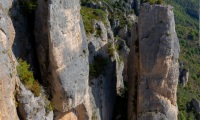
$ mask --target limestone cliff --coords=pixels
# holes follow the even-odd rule
[[[60,1],[51,0],[47,1],[38,1],[38,13],[44,13],[42,14],[36,14],[36,22],[41,24],[36,24],[36,28],[38,49],[38,56],[40,64],[41,73],[45,78],[49,78],[50,80],[47,79],[46,82],[51,81],[51,87],[52,100],[55,106],[55,109],[59,111],[56,119],[66,118],[65,114],[70,111],[77,115],[78,119],[86,119],[85,111],[86,109],[84,104],[86,99],[86,95],[88,87],[89,68],[88,59],[88,51],[85,32],[84,31],[83,24],[81,20],[79,0],[68,0]],[[40,30],[44,31],[40,34]]]
[[[180,48],[178,39],[176,33],[175,28],[174,15],[171,6],[163,5],[155,5],[143,4],[140,13],[138,23],[135,27],[133,35],[133,41],[130,55],[129,64],[130,64],[129,71],[129,98],[128,102],[129,106],[129,119],[132,120],[138,119],[139,120],[158,120],[162,119],[169,120],[177,120],[178,108],[177,110],[176,96],[178,80],[179,70],[179,65],[178,60]]]
[[[37,0],[37,8],[30,14],[23,14],[20,3],[24,0],[0,0],[0,109],[0,120],[19,120],[17,119],[29,120],[98,120],[127,119],[121,114],[126,114],[126,111],[116,112],[119,108],[115,107],[120,104],[126,110],[128,106],[128,120],[177,120],[178,111],[176,101],[176,96],[179,72],[179,67],[178,60],[180,48],[175,29],[174,15],[171,6],[165,5],[152,5],[145,3],[140,7],[140,0],[130,0],[122,1],[114,0],[110,3],[98,1],[87,4],[88,10],[94,10],[93,14],[97,18],[91,19],[93,33],[88,33],[86,26],[83,22],[80,12],[81,7],[80,0]],[[40,83],[41,92],[38,96],[34,95],[33,91],[21,82],[17,74],[16,67],[18,64],[16,58],[18,57],[22,58],[30,63],[34,76]],[[126,89],[125,82],[128,82],[128,102],[125,95]],[[54,110],[48,108],[52,101]],[[124,104],[119,102],[118,98],[123,99]],[[187,81],[188,75],[185,75],[184,81]],[[135,14],[139,15],[138,20]],[[135,13],[131,10],[135,8]],[[105,18],[101,20],[97,17]]]
[[[0,120],[18,120],[18,118],[16,110],[14,93],[15,91],[16,76],[15,65],[15,59],[12,53],[12,49],[11,49],[14,39],[15,34],[13,26],[11,20],[6,11],[11,7],[11,1],[3,0],[4,1],[0,1],[0,109]]]

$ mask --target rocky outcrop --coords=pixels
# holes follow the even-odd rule
[[[39,61],[40,63],[40,68],[43,74],[42,76],[51,76],[43,78],[49,78],[52,86],[52,90],[51,92],[52,96],[52,100],[55,106],[55,109],[62,113],[56,115],[61,117],[56,119],[61,119],[64,115],[66,119],[69,111],[78,116],[76,117],[80,119],[79,110],[83,112],[80,114],[85,114],[85,105],[86,95],[88,87],[89,68],[88,59],[88,51],[86,37],[80,13],[80,7],[79,0],[69,0],[59,1],[52,0],[48,1],[38,1],[38,12],[43,14],[36,14],[36,22],[41,24],[37,24],[36,27],[38,50],[38,58],[43,58]],[[80,116],[85,119],[84,115]],[[40,34],[40,30],[44,31]],[[77,107],[82,106],[84,107]],[[81,110],[78,109],[81,108]]]
[[[20,119],[27,120],[39,120],[37,119],[46,120],[53,120],[53,111],[47,109],[50,104],[51,103],[47,100],[45,95],[41,95],[37,97],[35,97],[33,93],[29,90],[21,83],[19,79],[17,79],[17,83],[19,87],[18,86],[16,96],[18,104],[17,110],[18,108],[18,114],[20,118]]]
[[[183,86],[184,88],[186,86],[189,80],[189,70],[187,69],[183,69],[185,68],[178,70],[180,71],[180,75],[179,78],[180,82]]]
[[[139,10],[139,0],[118,1],[122,10],[110,7],[110,2],[92,2],[89,7],[103,9],[108,18],[105,21],[93,20],[94,33],[89,34],[86,38],[84,27],[80,13],[81,6],[79,0],[38,0],[35,16],[35,27],[29,26],[31,22],[29,16],[25,16],[20,13],[20,9],[19,0],[0,0],[0,109],[0,120],[10,120],[27,119],[36,120],[40,119],[45,120],[100,120],[123,119],[124,115],[118,111],[115,113],[116,96],[122,98],[125,90],[124,81],[128,81],[128,120],[177,120],[177,116],[178,112],[176,102],[176,92],[178,81],[178,67],[179,45],[175,30],[174,17],[171,6],[143,4],[140,12],[139,21],[134,24],[130,35],[130,27],[133,22],[137,21],[137,17],[132,13],[130,3],[135,10]],[[41,79],[37,80],[45,87],[40,86],[43,91],[37,97],[21,83],[16,74],[16,59],[13,54],[18,57],[25,58],[31,64],[31,68],[41,74]],[[120,26],[116,33],[120,36],[115,38],[112,31],[109,20],[109,14],[113,14],[118,10],[125,14],[121,15],[127,19],[123,22],[128,22],[128,25],[120,25],[120,21],[115,18],[110,21],[114,21],[114,27],[113,31]],[[35,69],[34,61],[38,58],[40,70]],[[184,72],[183,81],[187,82],[188,76],[187,71]],[[48,109],[51,100],[53,103],[54,111]],[[9,8],[12,22],[7,14]],[[193,100],[193,104],[197,106],[198,102]],[[37,47],[37,58],[34,51]],[[14,6],[10,9],[12,2]],[[15,44],[12,47],[13,40]],[[119,0],[111,0],[114,2]],[[32,33],[35,29],[35,34]],[[15,36],[14,28],[16,32]]]
[[[178,59],[180,50],[179,43],[176,33],[175,28],[174,15],[171,6],[163,5],[149,5],[148,3],[142,5],[139,17],[138,24],[133,31],[133,40],[131,52],[129,61],[130,65],[129,72],[129,98],[128,102],[129,110],[129,116],[128,116],[130,120],[158,120],[162,119],[169,120],[177,120],[177,116],[178,112],[176,100],[177,98],[176,94],[178,81],[179,69]]]
[[[14,95],[16,78],[15,61],[15,59],[12,53],[12,49],[11,48],[14,40],[15,32],[11,21],[9,15],[8,17],[7,11],[11,6],[11,1],[9,0],[1,0],[0,3],[0,109],[0,120],[18,120],[18,118],[16,110],[15,99]]]
[[[106,25],[101,21],[95,21],[94,24],[95,31],[94,34],[89,34],[88,37],[87,35],[89,44],[88,43],[89,52],[90,72],[89,87],[89,91],[90,103],[92,115],[91,114],[91,119],[104,120],[108,120],[112,119],[112,115],[115,102],[116,90],[116,79],[115,73],[117,72],[116,68],[117,68],[115,57],[115,51],[113,51],[113,60],[110,56],[109,49],[110,48],[114,46],[114,40],[113,33],[112,33],[109,21],[107,19],[107,25]],[[92,73],[92,69],[97,70],[97,74],[99,75],[96,75]],[[97,30],[98,30],[102,31],[100,35],[96,35]],[[118,81],[119,85],[119,86],[123,86],[120,81]],[[94,68],[90,67],[94,65]]]
[[[49,4],[49,27],[48,25],[49,31],[49,48],[50,64],[52,72],[53,79],[52,84],[53,82],[53,92],[52,94],[53,98],[53,102],[56,103],[56,108],[60,111],[65,112],[79,105],[83,104],[84,100],[87,90],[89,70],[88,63],[88,54],[86,38],[85,33],[83,28],[83,24],[81,20],[79,0],[74,0],[73,2],[69,0],[66,0],[61,2],[57,1],[50,1]]]

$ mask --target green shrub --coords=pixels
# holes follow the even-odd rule
[[[106,26],[107,24],[106,20],[107,16],[106,13],[102,10],[101,9],[97,9],[89,8],[82,6],[81,9],[81,13],[83,20],[84,25],[86,33],[86,34],[93,33],[94,33],[93,21],[95,20],[102,21]]]
[[[102,33],[102,31],[99,26],[96,31],[96,37],[100,37]]]
[[[28,69],[30,69],[30,65],[25,61],[21,60],[23,59],[18,59],[19,66],[18,64],[17,68],[17,72],[20,79],[23,84],[34,93],[35,96],[39,96],[41,91],[40,85],[38,81],[34,80],[33,72]]]
[[[31,65],[27,64],[27,62],[22,60],[23,59],[18,59],[19,66],[18,64],[17,69],[18,75],[23,84],[24,84],[28,87],[31,88],[32,84],[33,86],[34,81],[33,72],[29,70],[30,68],[30,66]]]
[[[163,0],[157,0],[156,3],[158,4],[162,4],[163,2]]]
[[[92,120],[98,120],[97,114],[98,113],[94,112],[92,114]]]
[[[150,5],[155,4],[155,0],[149,0],[149,3],[152,4]]]
[[[163,0],[142,0],[142,3],[148,2],[152,5],[153,4],[162,4],[163,2]]]
[[[34,94],[35,96],[39,96],[41,92],[41,88],[39,82],[35,80],[31,88],[31,90]]]
[[[49,104],[46,104],[45,108],[47,112],[53,111],[54,110],[54,106],[52,101],[50,101]]]

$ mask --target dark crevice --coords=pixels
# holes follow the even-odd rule
[[[40,82],[41,82],[41,78],[38,60],[36,48],[35,36],[34,32],[35,30],[35,9],[29,10],[22,2],[25,0],[21,0],[17,1],[13,1],[13,4],[9,12],[15,31],[15,37],[14,42],[12,48],[12,50],[16,58],[20,58],[26,61],[30,64],[31,71],[33,71],[34,78]]]

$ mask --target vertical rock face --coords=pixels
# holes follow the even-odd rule
[[[12,24],[12,23],[8,15],[7,14],[6,10],[9,9],[10,5],[5,4],[12,2],[8,0],[2,0],[0,3],[0,120],[18,120],[15,104],[14,100],[15,101],[14,97],[16,73],[14,63],[15,65],[15,60],[12,53],[11,48],[14,39],[15,33]]]
[[[129,91],[129,118],[130,118],[131,112],[130,110],[137,110],[135,111],[131,111],[136,113],[136,117],[131,118],[133,120],[137,117],[138,120],[158,120],[162,119],[169,120],[176,120],[178,112],[177,108],[176,99],[177,99],[176,94],[178,81],[179,71],[179,67],[178,60],[180,48],[178,39],[176,34],[175,29],[174,15],[171,6],[161,5],[155,5],[143,4],[141,8],[139,19],[138,28],[138,33],[139,47],[138,51],[139,59],[138,63],[139,65],[137,68],[138,73],[135,75],[135,71],[130,71],[129,70],[130,74],[134,74],[135,78],[131,75],[130,83],[132,83],[129,88],[136,86],[137,90],[136,95],[137,93],[137,98],[132,98],[134,97],[132,91]],[[137,106],[133,106],[131,103],[137,103]],[[133,57],[129,62],[134,61]],[[135,82],[132,81],[135,80]]]
[[[83,103],[84,101],[84,97],[86,93],[88,82],[89,69],[88,66],[88,54],[83,51],[87,51],[87,45],[85,33],[83,29],[83,24],[81,20],[79,0],[75,0],[71,1],[71,0],[58,1],[52,0],[49,5],[49,46],[50,62],[53,75],[53,100],[56,105],[55,107],[59,110],[64,112],[69,110]]]
[[[80,13],[80,5],[79,0],[65,0],[61,1],[53,0],[49,0],[48,2],[42,1],[38,1],[38,8],[37,13],[43,13],[41,14],[36,14],[36,22],[39,23],[36,27],[36,36],[38,47],[38,57],[43,59],[39,60],[40,63],[40,67],[43,78],[46,76],[52,76],[46,78],[49,78],[52,84],[52,93],[53,101],[55,104],[55,109],[61,112],[66,112],[71,111],[74,107],[76,111],[74,114],[79,111],[78,108],[83,109],[82,113],[84,113],[85,108],[83,104],[85,103],[85,97],[88,87],[89,68],[88,59],[88,51],[86,37]],[[60,115],[60,118],[68,118],[68,116]],[[38,33],[41,29],[43,33]],[[44,51],[43,55],[40,50]],[[46,70],[50,72],[46,72]]]
[[[138,70],[139,68],[139,54],[138,52],[139,48],[138,31],[138,26],[136,22],[133,26],[131,33],[131,39],[132,39],[130,44],[131,48],[130,46],[131,49],[129,54],[128,63],[129,66],[128,67],[128,98],[128,120],[136,120],[137,116],[137,84],[139,72]]]
[[[113,110],[115,102],[116,88],[116,78],[115,74],[117,73],[116,70],[116,61],[111,59],[109,56],[109,52],[108,47],[109,45],[113,45],[114,38],[111,29],[109,21],[107,19],[107,27],[103,22],[99,21],[95,21],[94,24],[95,30],[96,32],[98,27],[102,32],[99,36],[92,34],[88,35],[88,39],[89,43],[88,45],[89,49],[89,54],[90,66],[96,64],[101,64],[97,66],[103,67],[102,71],[98,71],[99,76],[94,76],[94,75],[90,73],[90,78],[89,83],[90,87],[89,88],[90,106],[91,110],[90,109],[91,119],[104,120],[111,120],[112,118]]]

